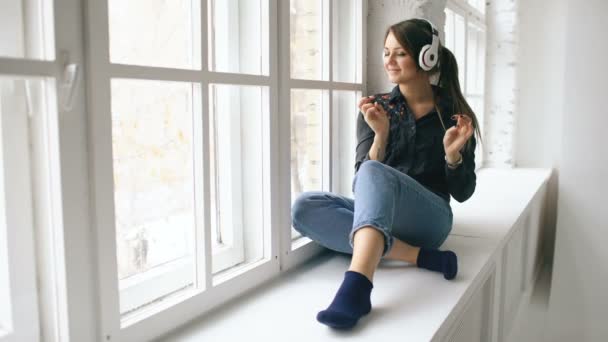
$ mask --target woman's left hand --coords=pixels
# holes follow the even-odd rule
[[[472,119],[468,116],[460,114],[456,114],[452,116],[452,120],[457,120],[457,125],[450,128],[445,133],[443,141],[445,153],[448,159],[459,159],[458,154],[464,146],[474,131],[472,123]]]

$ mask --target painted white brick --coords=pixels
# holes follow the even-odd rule
[[[484,132],[485,144],[484,166],[512,168],[514,165],[514,136],[518,99],[517,71],[518,63],[518,17],[517,12],[518,4],[516,0],[491,0],[486,3],[487,42],[486,89],[486,112]]]

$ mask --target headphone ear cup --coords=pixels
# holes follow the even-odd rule
[[[432,66],[428,55],[431,48],[431,45],[427,44],[428,45],[423,46],[420,51],[419,54],[419,59],[418,63],[421,68],[426,71],[428,71],[434,66]]]

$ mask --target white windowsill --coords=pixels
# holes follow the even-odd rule
[[[412,341],[442,340],[461,319],[462,313],[494,272],[502,250],[513,231],[514,226],[538,190],[548,180],[549,170],[539,169],[479,169],[476,194],[463,204],[452,200],[455,221],[452,233],[441,248],[454,250],[459,258],[459,273],[455,280],[447,281],[438,273],[427,271],[400,262],[382,261],[375,276],[372,294],[372,312],[361,320],[353,330],[344,332],[330,329],[315,320],[316,313],[328,306],[341,282],[350,262],[350,256],[333,253],[325,253],[244,296],[160,339],[162,341],[237,341],[246,339],[253,341],[324,341],[347,338],[351,341],[381,340],[385,338],[405,338]]]

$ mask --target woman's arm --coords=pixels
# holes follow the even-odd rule
[[[384,160],[385,156],[387,141],[387,137],[383,136],[385,135],[380,135],[376,134],[374,138],[373,143],[368,153],[369,158],[368,159],[372,160],[376,160],[381,162]]]
[[[369,126],[365,120],[362,113],[359,111],[357,122],[357,141],[356,152],[355,173],[358,172],[360,166],[364,161],[371,160],[376,160],[380,162],[384,161],[386,152],[386,148],[388,137],[381,135],[377,135]]]
[[[460,165],[453,169],[448,166],[447,161],[445,165],[445,173],[449,192],[455,200],[462,203],[471,197],[475,190],[476,186],[475,161],[475,155],[474,153],[476,145],[476,141],[474,136],[470,136],[471,144],[470,148],[465,150],[462,154],[463,161]]]

